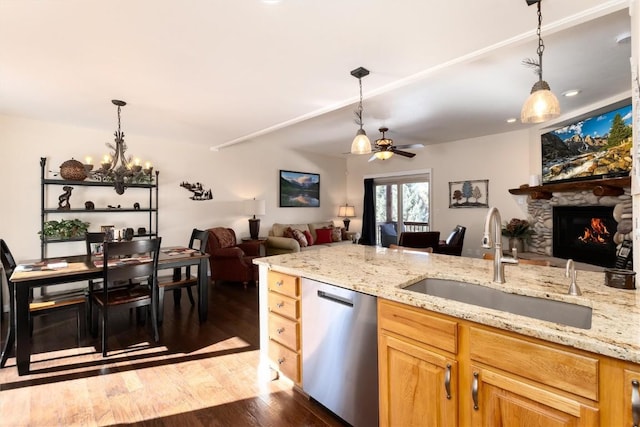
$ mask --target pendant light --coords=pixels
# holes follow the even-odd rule
[[[537,2],[538,27],[537,25],[538,46],[537,50],[538,56],[538,61],[530,59],[523,61],[525,65],[531,66],[536,69],[539,79],[533,86],[530,95],[525,102],[521,111],[521,123],[540,123],[560,116],[560,107],[557,97],[552,93],[548,84],[542,77],[542,57],[544,49],[544,45],[541,36],[541,26],[542,22],[541,5],[541,0],[525,0],[529,6]]]
[[[357,78],[359,82],[359,93],[360,95],[358,109],[355,113],[356,117],[356,124],[360,125],[351,146],[351,154],[366,154],[371,153],[371,143],[364,130],[362,116],[363,111],[362,102],[362,84],[361,79],[369,74],[368,70],[362,67],[360,67],[351,71],[351,75]]]

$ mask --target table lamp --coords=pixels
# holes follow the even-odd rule
[[[248,219],[249,223],[250,237],[254,240],[258,238],[260,225],[260,219],[256,218],[256,215],[265,215],[266,212],[265,207],[265,200],[256,200],[255,198],[251,200],[246,200],[244,203],[244,213],[248,215],[253,215],[253,218]]]
[[[350,220],[349,218],[355,217],[355,210],[353,206],[349,206],[348,204],[343,205],[345,206],[340,206],[339,209],[338,215],[339,217],[343,217],[343,221],[345,228],[346,231],[350,230],[349,229]]]

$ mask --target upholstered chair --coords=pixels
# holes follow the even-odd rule
[[[238,243],[233,228],[216,227],[207,230],[209,234],[207,245],[207,252],[209,256],[211,275],[211,279],[215,282],[220,281],[241,282],[246,287],[249,282],[256,282],[258,279],[258,267],[251,262],[260,255],[260,247],[258,244],[244,243]]]
[[[434,252],[437,253],[450,255],[461,256],[466,228],[465,226],[457,225],[452,231],[449,235],[446,240],[440,241],[438,246],[434,248]]]

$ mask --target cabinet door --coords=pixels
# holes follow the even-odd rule
[[[623,393],[622,397],[623,403],[622,419],[619,425],[622,426],[636,426],[640,425],[640,371],[636,370],[624,369],[624,378]],[[636,406],[634,410],[634,405]]]
[[[536,427],[594,427],[599,425],[599,414],[597,409],[585,405],[578,401],[563,395],[538,387],[533,383],[526,382],[485,369],[472,366],[472,391],[474,408],[468,408],[472,410],[471,425],[488,427],[503,426]]]
[[[432,427],[457,425],[457,361],[428,350],[417,343],[403,340],[382,331],[379,338],[380,426],[428,426]]]

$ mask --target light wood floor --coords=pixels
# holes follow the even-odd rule
[[[154,346],[148,327],[138,325],[126,310],[119,316],[109,357],[104,359],[98,351],[98,340],[90,337],[78,348],[73,314],[61,313],[35,319],[30,375],[18,377],[14,358],[10,358],[5,368],[0,370],[0,426],[138,425],[147,426],[342,426],[341,422],[326,410],[294,390],[287,380],[273,380],[268,373],[258,369],[258,290],[250,285],[246,290],[240,284],[222,283],[210,289],[209,320],[203,325],[198,325],[197,310],[192,309],[185,294],[178,309],[174,309],[172,298],[168,294],[160,343]],[[2,338],[6,335],[6,314],[2,324]]]

